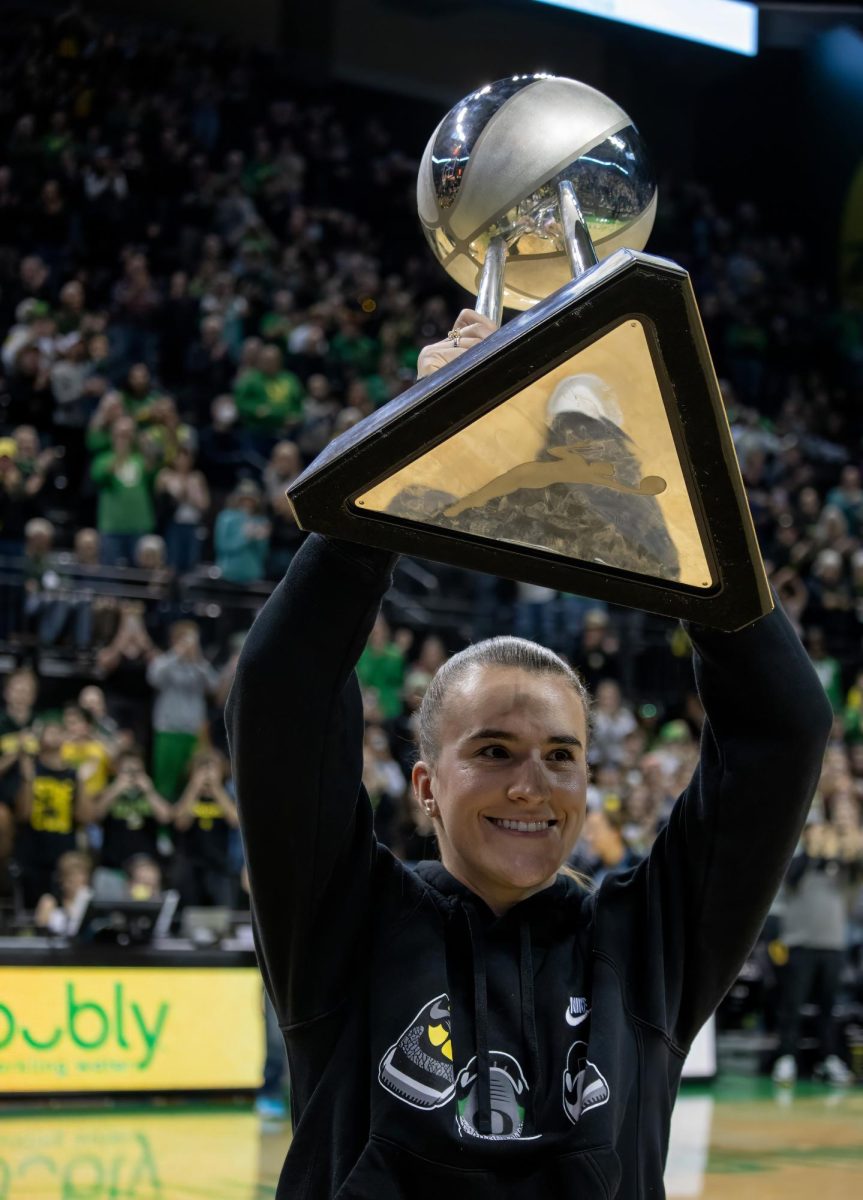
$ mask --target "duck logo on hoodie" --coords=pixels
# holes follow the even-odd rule
[[[394,1044],[386,1051],[379,1065],[379,1081],[383,1087],[404,1102],[419,1109],[428,1110],[441,1107],[451,1100],[456,1090],[454,1072],[449,998],[446,994],[442,994],[424,1006]]]
[[[577,1040],[569,1049],[563,1079],[563,1105],[566,1115],[573,1124],[577,1124],[583,1115],[592,1109],[607,1104],[610,1094],[608,1082],[594,1063],[587,1059],[587,1042]]]

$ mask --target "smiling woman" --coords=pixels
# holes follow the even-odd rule
[[[435,824],[442,862],[449,872],[483,899],[492,911],[500,914],[515,903],[551,885],[575,846],[584,821],[587,783],[586,755],[589,699],[579,676],[554,653],[523,639],[500,637],[477,644],[452,657],[437,673],[426,692],[419,714],[419,759],[412,776],[416,797]]]
[[[363,776],[363,706],[354,670],[391,579],[391,556],[311,535],[257,619],[242,649],[227,716],[262,971],[289,1050],[295,1133],[276,1196],[293,1200],[441,1200],[526,1200],[553,1195],[593,1200],[661,1195],[671,1111],[688,1047],[733,980],[757,935],[793,851],[816,783],[833,715],[808,659],[780,608],[734,635],[689,628],[706,719],[698,768],[644,863],[588,892],[561,870],[585,820],[588,701],[578,677],[550,651],[517,639],[494,639],[470,648],[441,668],[428,690],[421,716],[421,756],[413,771],[414,791],[437,832],[441,859],[409,870],[376,841]],[[474,313],[463,313],[456,323],[465,336],[425,350],[441,365],[490,332]]]

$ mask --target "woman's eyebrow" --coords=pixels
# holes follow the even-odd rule
[[[465,741],[490,740],[495,740],[507,742],[517,741],[519,737],[510,731],[490,728],[483,728],[468,735]],[[547,744],[570,745],[581,747],[583,743],[580,738],[572,734],[553,734],[544,739]]]
[[[492,739],[504,741],[513,741],[517,740],[517,736],[510,731],[488,728],[483,728],[468,735],[467,740],[471,741],[478,740]]]

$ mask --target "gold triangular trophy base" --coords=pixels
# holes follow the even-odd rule
[[[288,492],[301,527],[729,629],[747,624],[772,607],[720,396],[688,278],[680,267],[630,251],[621,251],[504,328],[449,367],[421,382],[331,445]]]

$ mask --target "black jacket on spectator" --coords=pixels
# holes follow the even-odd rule
[[[103,840],[100,858],[102,866],[120,870],[130,858],[142,854],[154,858],[158,857],[158,837],[160,826],[154,817],[145,792],[138,788],[131,788],[119,794],[103,821]]]
[[[236,485],[241,468],[248,467],[251,460],[248,439],[240,429],[220,430],[212,427],[202,429],[199,441],[199,451],[198,462],[211,488],[215,491],[230,491]]]
[[[77,773],[72,767],[53,768],[46,765],[37,757],[32,785],[33,802],[29,820],[19,826],[15,846],[15,855],[21,874],[22,897],[25,907],[34,908],[41,894],[51,891],[55,885],[54,873],[58,860],[64,853],[76,849],[76,807]]]
[[[188,829],[180,834],[180,845],[184,856],[197,867],[226,873],[229,869],[230,828],[218,803],[210,796],[203,794],[198,797],[193,812],[194,820]]]
[[[200,425],[206,424],[211,401],[216,396],[230,391],[237,368],[227,354],[222,357],[213,357],[205,345],[199,341],[190,346],[186,355],[183,379],[184,389],[188,397],[187,408],[194,413]]]
[[[609,876],[593,895],[565,877],[498,917],[438,863],[425,863],[412,873],[376,842],[362,776],[362,705],[354,668],[391,577],[389,555],[309,537],[244,644],[228,709],[228,723],[262,972],[289,1049],[295,1132],[276,1196],[282,1200],[441,1200],[559,1196],[640,1198],[661,1195],[671,1112],[688,1046],[734,979],[754,942],[792,854],[818,777],[832,715],[810,664],[780,608],[742,633],[694,631],[696,673],[707,717],[698,769],[645,862],[623,877]],[[491,1104],[491,1133],[478,1133],[477,1108]]]

